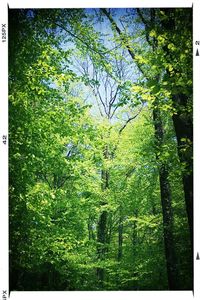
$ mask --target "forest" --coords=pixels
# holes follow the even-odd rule
[[[193,128],[192,30],[192,8],[106,8],[83,9],[9,9],[9,238],[9,278],[11,291],[108,291],[193,290]]]

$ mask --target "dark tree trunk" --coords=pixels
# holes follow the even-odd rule
[[[119,262],[122,258],[123,250],[122,251],[123,239],[123,219],[121,213],[121,209],[120,211],[120,215],[118,229],[118,260]]]
[[[109,251],[109,246],[111,242],[112,235],[113,225],[112,215],[110,214],[109,213],[107,220],[107,226],[106,239],[107,237],[106,242],[106,253],[110,252]]]
[[[193,129],[192,120],[190,116],[185,114],[180,110],[184,111],[186,110],[187,102],[187,96],[183,95],[184,94],[181,94],[173,96],[173,102],[177,112],[178,113],[173,115],[173,121],[174,127],[176,134],[178,146],[178,152],[179,158],[181,163],[185,163],[186,165],[185,171],[183,171],[183,184],[185,196],[185,201],[188,220],[189,227],[190,231],[191,247],[193,251],[193,165],[192,156],[193,148],[192,150],[193,134]],[[190,145],[187,145],[189,141]],[[183,151],[184,147],[186,151]]]
[[[98,224],[97,240],[100,245],[98,247],[98,255],[100,259],[103,259],[105,252],[106,237],[107,230],[106,230],[107,228],[106,223],[107,225],[107,220],[108,214],[107,216],[107,211],[103,211],[100,216]]]
[[[192,158],[193,128],[192,113],[188,111],[189,97],[183,93],[179,92],[179,93],[172,95],[173,105],[176,110],[176,114],[173,115],[173,122],[176,134],[178,146],[178,153],[180,162],[186,164],[186,172],[184,172],[182,177],[185,197],[185,202],[188,220],[189,227],[192,252],[193,254],[193,163]],[[176,30],[177,23],[173,9],[163,9],[167,18],[163,19],[161,23],[165,31],[171,33],[171,31]],[[185,16],[184,23],[188,30],[188,34],[192,35],[192,10]],[[188,78],[192,80],[192,45],[191,47],[191,53],[188,54],[188,67],[190,71]],[[166,46],[165,49],[166,57],[171,64],[171,55],[169,50]],[[185,146],[188,146],[188,141],[190,141],[190,147],[187,149],[190,151],[182,151]],[[190,86],[187,91],[188,95],[192,96],[192,89]],[[180,28],[184,31],[184,28]]]
[[[179,289],[179,285],[177,273],[177,262],[175,252],[175,246],[173,234],[173,218],[171,202],[171,194],[170,187],[168,179],[168,171],[165,165],[161,165],[160,170],[159,169],[160,177],[161,203],[162,204],[163,220],[164,246],[165,244],[165,253],[167,268],[168,285],[170,290],[174,290]]]
[[[175,253],[175,244],[173,234],[173,217],[171,199],[170,183],[168,178],[169,174],[167,165],[164,162],[160,161],[158,154],[157,158],[159,165],[159,177],[160,183],[161,201],[163,216],[163,227],[164,243],[166,262],[167,270],[168,286],[170,290],[179,290],[179,278],[177,266],[177,261]],[[163,127],[161,119],[160,112],[158,108],[153,108],[153,116],[155,132],[156,143],[159,150],[160,150],[163,142]]]
[[[99,218],[97,232],[97,255],[98,259],[101,263],[105,258],[106,249],[107,235],[107,226],[108,212],[105,210],[103,210]],[[102,191],[106,190],[109,186],[109,172],[106,170],[102,170]],[[98,278],[100,288],[103,288],[104,277],[105,273],[103,268],[99,267],[98,269],[97,267],[97,280]],[[104,159],[108,159],[109,154],[108,153],[108,148],[106,145],[104,152]],[[101,204],[102,207],[107,204],[106,201],[102,201]]]
[[[136,219],[133,223],[132,230],[132,237],[131,235],[132,243],[132,249],[133,255],[134,257],[135,253],[137,246],[136,248],[138,241],[137,226],[137,222]],[[137,217],[137,213],[135,216]]]
[[[103,211],[100,216],[98,224],[97,241],[98,242],[97,249],[97,253],[98,259],[100,262],[104,260],[105,259],[106,245],[106,233],[107,215],[107,211]],[[97,278],[99,282],[99,286],[102,288],[103,287],[104,275],[104,269],[100,267],[98,268],[97,269]]]

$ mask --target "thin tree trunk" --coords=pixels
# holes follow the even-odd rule
[[[113,226],[112,215],[110,214],[108,215],[107,224],[107,228],[106,239],[107,237],[106,242],[106,253],[110,252],[109,251],[109,246],[111,242],[112,234]]]
[[[97,247],[97,251],[98,259],[100,262],[104,260],[105,259],[106,245],[106,230],[107,216],[107,212],[105,211],[103,211],[101,215],[98,223],[97,242],[98,243]],[[97,270],[97,278],[99,282],[99,286],[102,288],[103,287],[104,275],[104,270],[102,267],[98,267]]]
[[[101,263],[105,258],[106,249],[107,235],[107,226],[108,212],[104,209],[101,214],[98,222],[97,237],[97,255],[98,259]],[[105,191],[109,186],[109,172],[106,170],[102,170],[102,191]],[[100,288],[103,288],[104,277],[105,273],[103,268],[98,266],[97,271],[97,280],[98,278]],[[108,148],[106,145],[104,152],[104,158],[108,160]],[[103,207],[106,203],[106,201],[102,201],[101,206]]]
[[[118,229],[118,260],[119,262],[122,258],[123,250],[122,251],[123,241],[123,221],[121,209],[120,210],[120,215]]]
[[[138,239],[137,228],[137,221],[135,220],[133,221],[132,230],[132,243],[133,255],[134,255],[137,243],[138,243]],[[136,209],[135,208],[133,213],[135,214],[133,215],[136,219],[138,216],[138,210]]]

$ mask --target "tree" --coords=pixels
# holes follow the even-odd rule
[[[172,117],[177,139],[178,149],[178,153],[180,161],[184,166],[183,175],[183,183],[185,195],[185,200],[189,226],[190,230],[191,244],[193,250],[193,201],[192,148],[192,95],[192,17],[190,9],[176,9],[178,10],[168,9],[156,10],[155,12],[158,25],[153,24],[149,17],[144,16],[142,12],[138,8],[138,12],[145,26],[145,30],[147,35],[147,39],[151,44],[153,39],[159,46],[159,56],[162,57],[161,62],[162,65],[165,70],[164,80],[167,80],[166,90],[171,91],[172,103],[174,110]],[[185,32],[180,36],[180,31]],[[184,82],[187,82],[187,88],[186,86]]]

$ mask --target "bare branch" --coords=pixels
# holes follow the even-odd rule
[[[104,108],[105,113],[107,116],[107,111],[106,106],[102,98],[101,94],[99,90],[99,87],[97,90],[97,94],[100,100],[100,101],[102,104]]]
[[[119,107],[117,106],[116,105],[110,117],[111,120],[114,115],[116,111]]]
[[[136,115],[133,116],[129,118],[126,122],[121,128],[119,131],[119,134],[121,134],[124,129],[125,129],[128,124],[129,123],[139,115],[143,108],[144,104],[142,104],[141,108],[139,110]]]

